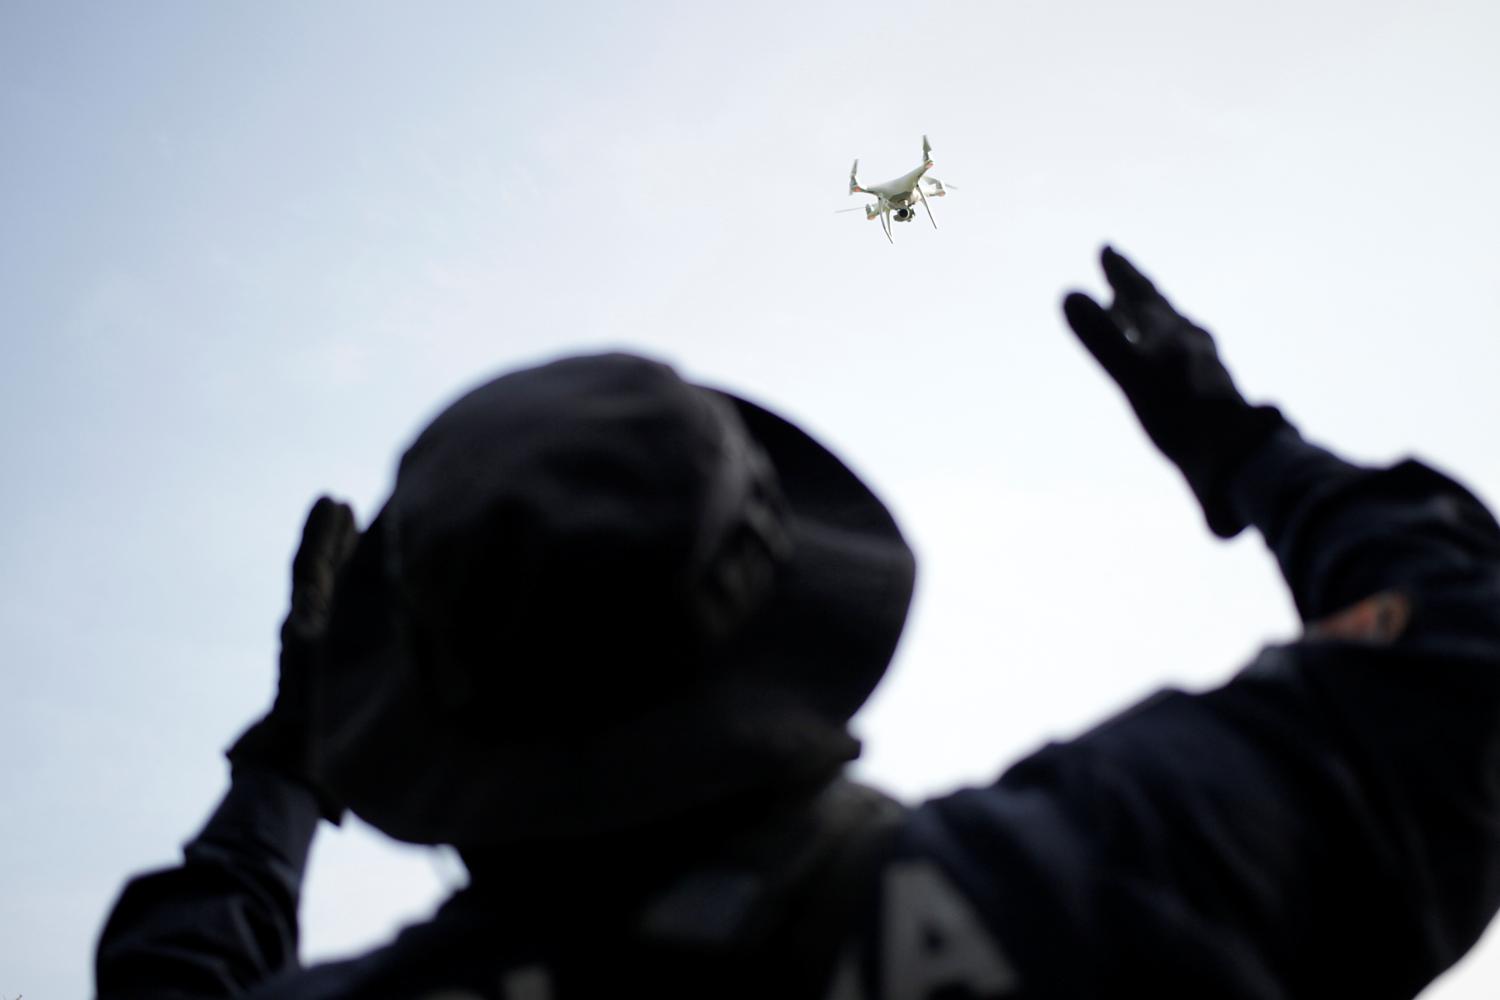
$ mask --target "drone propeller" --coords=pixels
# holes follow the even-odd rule
[[[923,161],[926,162],[930,160],[931,146],[925,133],[922,137],[922,151]]]
[[[850,178],[849,193],[852,194],[862,191],[856,180],[857,169],[859,161],[855,159],[851,168]]]

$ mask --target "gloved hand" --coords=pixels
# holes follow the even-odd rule
[[[1203,509],[1211,531],[1222,538],[1232,537],[1246,526],[1229,497],[1229,484],[1245,460],[1286,420],[1274,406],[1251,406],[1241,395],[1218,356],[1212,336],[1181,315],[1127,259],[1106,246],[1101,255],[1103,271],[1115,294],[1108,311],[1084,293],[1071,292],[1063,303],[1067,321],[1087,349],[1119,385],[1151,440],[1183,473]]]
[[[290,611],[282,626],[278,691],[270,712],[249,727],[225,753],[234,767],[255,766],[305,784],[317,794],[324,817],[336,823],[341,819],[344,807],[321,787],[312,762],[311,713],[312,683],[320,662],[322,639],[328,622],[337,571],[352,551],[359,536],[350,507],[324,496],[317,500],[309,512],[298,551],[293,559]]]

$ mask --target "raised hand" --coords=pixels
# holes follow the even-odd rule
[[[270,711],[246,730],[226,753],[234,767],[257,766],[309,785],[319,796],[324,815],[336,823],[344,810],[321,786],[312,766],[310,722],[313,679],[321,661],[322,645],[338,570],[352,551],[359,536],[350,506],[321,496],[309,511],[300,545],[292,564],[290,609],[281,629],[278,692]]]
[[[1102,268],[1115,296],[1108,310],[1082,292],[1071,292],[1063,302],[1066,319],[1085,347],[1119,385],[1151,440],[1183,473],[1202,506],[1211,529],[1220,537],[1231,537],[1245,526],[1228,498],[1228,483],[1250,453],[1286,421],[1274,407],[1249,405],[1220,359],[1211,334],[1181,315],[1138,269],[1108,246],[1101,253]]]

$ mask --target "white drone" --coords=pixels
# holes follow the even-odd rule
[[[943,197],[948,189],[942,182],[933,177],[925,176],[933,165],[930,145],[925,134],[922,138],[922,165],[897,179],[869,187],[861,187],[856,178],[859,160],[855,160],[851,169],[849,194],[860,193],[873,195],[877,200],[862,207],[838,210],[842,212],[865,210],[867,221],[879,217],[886,236],[893,243],[891,219],[900,222],[910,222],[915,214],[913,199],[920,200],[936,230],[936,226],[927,197]]]

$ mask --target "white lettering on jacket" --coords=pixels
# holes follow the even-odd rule
[[[1019,988],[1019,976],[969,904],[937,866],[927,861],[895,861],[884,872],[879,970],[883,1000],[926,1000],[942,989],[963,989],[974,998],[1001,997]],[[836,971],[825,1000],[867,1000],[860,979],[856,954],[845,953]]]

